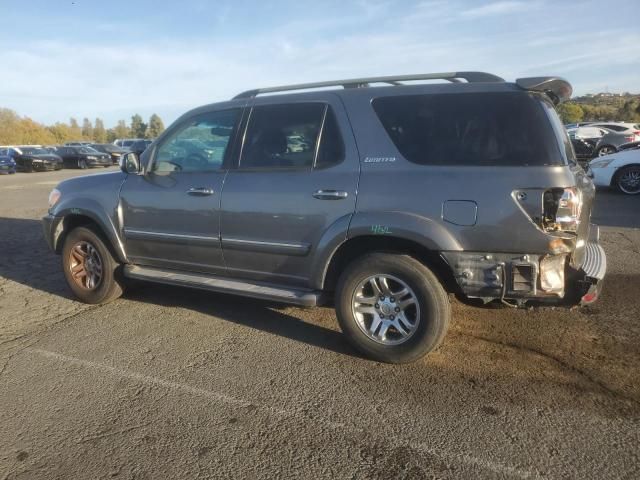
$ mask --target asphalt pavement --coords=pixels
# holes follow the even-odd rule
[[[474,308],[453,300],[453,319],[450,332],[441,348],[416,364],[397,366],[381,364],[359,357],[340,334],[333,310],[295,308],[230,296],[155,285],[136,288],[108,306],[90,306],[74,301],[63,279],[59,257],[47,251],[39,220],[45,212],[49,190],[61,179],[100,171],[67,170],[0,177],[0,479],[41,479],[333,478],[342,479],[511,478],[640,479],[640,198],[599,190],[592,220],[603,225],[601,236],[610,267],[601,301],[583,309],[540,308],[519,311],[500,307]]]

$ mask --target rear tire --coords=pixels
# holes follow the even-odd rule
[[[396,254],[372,253],[354,260],[339,277],[336,294],[336,312],[341,329],[354,347],[368,357],[385,363],[407,363],[417,360],[438,347],[446,334],[451,314],[448,296],[438,279],[426,266],[409,256]]]
[[[65,278],[70,288],[78,299],[89,304],[100,304],[107,303],[121,296],[123,292],[123,285],[118,276],[119,263],[115,260],[108,247],[106,241],[91,228],[79,227],[71,231],[66,237],[62,251],[62,262]]]

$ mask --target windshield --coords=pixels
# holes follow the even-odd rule
[[[28,147],[24,147],[26,148],[21,148],[23,154],[30,155],[38,155],[49,154],[49,153],[46,149],[42,148]]]

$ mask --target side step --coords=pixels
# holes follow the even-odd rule
[[[320,294],[317,292],[264,285],[256,283],[234,280],[203,274],[182,272],[142,266],[125,265],[123,274],[127,277],[138,280],[187,287],[232,294],[311,307],[319,304]]]

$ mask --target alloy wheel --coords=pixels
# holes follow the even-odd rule
[[[93,290],[99,287],[103,277],[103,261],[98,251],[93,245],[86,241],[80,241],[71,248],[69,256],[69,268],[71,277],[76,284],[80,287],[87,290]]]
[[[372,340],[383,345],[396,345],[406,342],[415,332],[420,320],[420,309],[418,300],[414,292],[405,282],[394,276],[379,274],[364,279],[355,290],[352,299],[352,311],[357,324],[364,334]]]
[[[618,185],[621,191],[627,194],[636,194],[640,193],[640,167],[633,167],[625,170],[621,173],[618,179]]]

